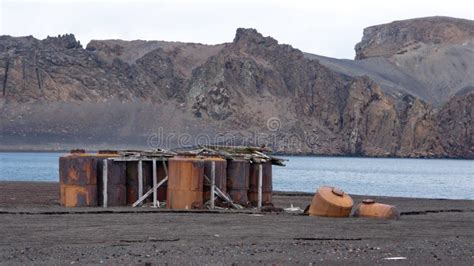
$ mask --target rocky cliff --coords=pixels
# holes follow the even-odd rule
[[[263,36],[254,29],[238,29],[232,42],[220,45],[206,45],[187,43],[107,40],[93,41],[84,49],[71,34],[39,40],[29,37],[0,36],[0,78],[3,82],[0,104],[0,143],[2,149],[63,148],[82,146],[90,148],[162,146],[169,147],[194,145],[199,143],[264,144],[272,146],[277,152],[335,155],[429,157],[474,157],[472,141],[472,98],[468,88],[457,94],[438,110],[433,108],[431,103],[408,90],[395,94],[366,75],[348,75],[288,45],[279,44],[275,39]]]

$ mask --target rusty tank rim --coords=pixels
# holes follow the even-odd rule
[[[376,203],[374,199],[365,199],[361,202],[364,204],[372,204]]]
[[[337,202],[340,204],[340,207],[347,208],[352,208],[354,203],[351,197],[341,189],[339,188],[328,186],[323,186],[318,189],[316,193],[320,195],[321,199],[322,198],[329,203],[334,204],[333,201],[334,197],[339,198],[341,200]]]

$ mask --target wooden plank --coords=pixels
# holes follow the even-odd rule
[[[168,176],[168,171],[165,161],[166,160],[162,160],[162,164],[164,168],[165,174],[165,176]]]
[[[132,207],[135,207],[142,203],[142,201],[146,199],[154,190],[158,188],[167,181],[168,181],[168,177],[166,175],[165,179],[161,180],[158,184],[148,191],[134,203],[133,203]]]
[[[102,172],[103,179],[102,177],[103,185],[103,192],[102,190],[103,196],[103,207],[106,208],[108,207],[108,190],[107,192],[108,186],[108,161],[109,160],[105,159],[103,161],[103,174]]]
[[[156,209],[157,205],[157,173],[157,169],[156,160],[153,160],[152,164],[153,172],[153,205]]]
[[[211,186],[210,199],[210,203],[211,209],[214,209],[215,207],[215,163],[216,162],[212,161],[211,168]]]
[[[263,172],[262,168],[262,164],[259,164],[259,169],[258,186],[258,208],[261,208],[262,206],[262,178],[262,172]]]
[[[138,196],[139,198],[143,196],[143,164],[142,160],[139,160],[138,163]]]

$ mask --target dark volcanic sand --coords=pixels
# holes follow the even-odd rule
[[[292,214],[261,214],[249,212],[174,212],[144,208],[109,208],[106,213],[103,208],[63,208],[57,205],[57,183],[40,183],[0,182],[0,263],[5,264],[68,264],[165,263],[222,264],[275,263],[279,264],[338,263],[389,263],[394,261],[385,258],[407,257],[398,261],[407,264],[474,264],[474,201],[417,199],[376,197],[379,201],[397,205],[402,214],[401,220],[395,221],[355,218],[330,218],[314,217]],[[303,208],[310,202],[311,195],[296,193],[277,193],[274,197],[275,204],[280,207],[288,207],[290,203]],[[359,202],[363,197],[353,196],[355,203]]]

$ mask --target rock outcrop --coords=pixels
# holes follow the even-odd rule
[[[167,147],[186,146],[204,142],[261,145],[270,145],[278,152],[303,154],[422,157],[472,157],[472,97],[463,94],[452,100],[440,111],[432,108],[431,104],[409,93],[394,96],[368,76],[352,76],[336,71],[288,45],[279,44],[275,39],[263,36],[254,29],[238,29],[233,42],[219,45],[113,40],[91,42],[85,49],[70,35],[37,40],[31,37],[16,38],[5,36],[0,37],[0,78],[3,82],[3,93],[0,99],[0,148],[8,149],[55,148],[67,148],[75,146],[96,147],[124,147],[153,145]],[[446,123],[463,115],[463,123]]]
[[[427,18],[411,19],[407,20],[397,21],[391,23],[369,27],[364,30],[362,41],[356,45],[356,59],[364,59],[372,57],[389,57],[398,54],[403,54],[411,50],[415,50],[419,48],[420,44],[433,44],[438,45],[461,44],[467,42],[472,42],[474,39],[474,21],[447,17],[429,17]]]

